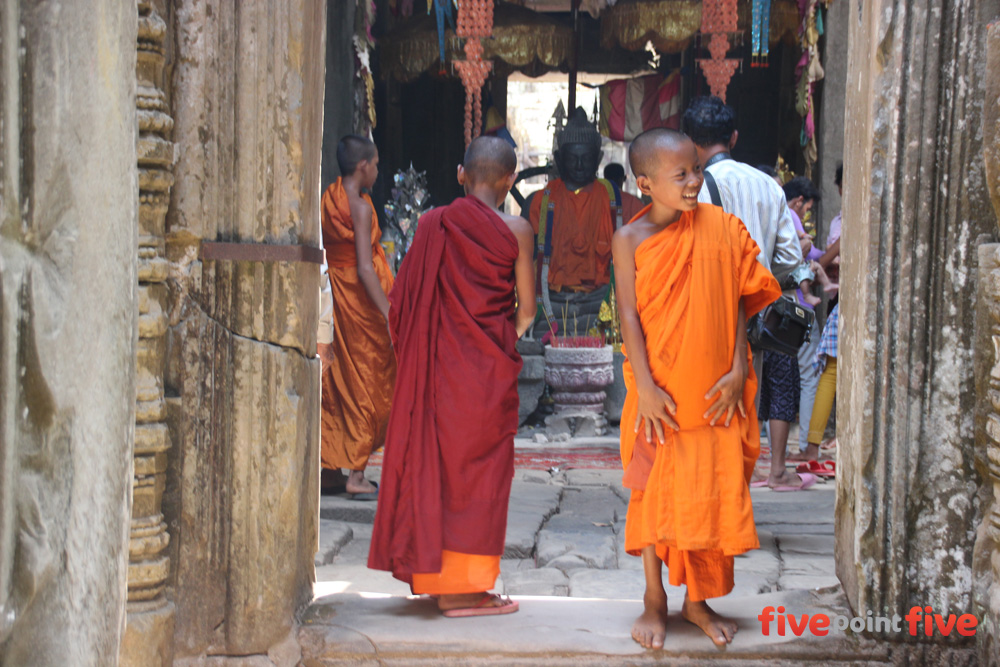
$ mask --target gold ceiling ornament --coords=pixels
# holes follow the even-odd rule
[[[700,30],[702,17],[702,0],[619,0],[617,4],[606,9],[601,17],[601,46],[607,50],[617,45],[632,51],[644,50],[647,42],[651,42],[659,53],[679,53],[689,46],[694,36]],[[796,45],[799,22],[799,12],[795,0],[773,0],[771,7],[769,43],[775,44],[782,40],[789,45]],[[751,19],[751,2],[740,2],[738,9],[738,25],[743,30],[748,30]]]
[[[684,51],[700,28],[702,20],[702,3],[698,0],[619,0],[615,5],[606,9],[601,17],[601,48],[609,49],[619,46],[632,51],[644,50],[647,42],[651,42],[659,53],[678,53]]]
[[[573,50],[573,32],[571,28],[550,17],[516,5],[501,3],[495,7],[493,36],[482,40],[484,60],[499,61],[514,69],[531,68],[533,76],[548,70],[565,69]],[[439,59],[437,30],[434,17],[422,14],[407,21],[379,41],[381,76],[407,82],[415,79],[425,72],[443,71],[452,74],[452,61],[464,58],[463,41],[449,28],[445,34],[445,56],[447,61],[442,69]]]

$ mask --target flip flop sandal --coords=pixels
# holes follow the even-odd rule
[[[451,609],[442,612],[445,617],[453,618],[462,617],[485,616],[509,614],[518,611],[519,607],[519,603],[509,598],[494,594],[485,593],[480,602],[471,607]],[[502,604],[495,606],[492,605],[488,606],[494,599],[498,600]]]
[[[808,473],[800,473],[799,475],[802,481],[801,485],[797,486],[786,486],[772,487],[772,491],[781,492],[786,492],[803,491],[814,485],[819,480],[816,475]]]
[[[764,480],[760,480],[752,482],[748,485],[752,488],[757,488],[766,487],[768,483],[767,479],[762,479]]]
[[[836,475],[836,461],[832,460],[827,460],[822,462],[821,466],[826,470],[824,476],[831,478],[834,478]]]
[[[822,478],[831,478],[835,476],[835,464],[831,467],[826,465],[833,461],[825,461],[821,463],[815,460],[811,460],[807,462],[799,465],[795,469],[797,473],[809,473]]]

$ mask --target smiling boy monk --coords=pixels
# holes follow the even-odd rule
[[[756,388],[746,336],[746,319],[780,296],[779,284],[757,260],[759,249],[739,219],[710,204],[697,203],[703,177],[694,144],[685,135],[669,129],[655,129],[636,137],[629,150],[629,161],[642,193],[652,197],[652,204],[613,236],[613,250],[622,333],[627,360],[623,368],[627,392],[622,418],[621,452],[624,469],[623,484],[632,491],[626,519],[625,548],[631,555],[642,555],[646,584],[643,612],[633,625],[632,637],[646,648],[662,648],[666,632],[667,599],[662,582],[662,562],[668,566],[670,585],[687,585],[681,616],[702,629],[720,648],[731,642],[738,625],[716,614],[704,600],[728,594],[733,588],[733,556],[758,547],[748,484],[761,445],[753,402]]]
[[[371,568],[391,571],[395,577],[410,584],[414,593],[438,596],[438,608],[448,617],[504,614],[517,611],[519,603],[488,593],[495,583],[504,549],[508,504],[514,470],[514,439],[518,424],[517,378],[523,364],[514,344],[534,320],[536,307],[532,255],[534,236],[527,220],[496,211],[515,181],[516,157],[511,145],[496,137],[479,137],[470,144],[457,176],[467,196],[423,215],[390,295],[390,324],[398,360],[398,376],[388,430],[380,499],[376,514],[368,564]]]

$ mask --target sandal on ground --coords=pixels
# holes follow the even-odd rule
[[[835,468],[836,466],[834,461],[826,460],[821,463],[815,460],[811,460],[797,466],[795,469],[797,473],[810,473],[822,478],[831,478],[835,477]]]
[[[519,603],[507,597],[489,593],[484,593],[482,598],[475,606],[444,610],[442,613],[446,617],[453,618],[462,617],[485,616],[509,614],[518,611],[519,607]],[[500,603],[496,605],[489,604],[495,600]]]
[[[786,492],[803,491],[814,485],[819,480],[816,475],[808,473],[800,473],[801,484],[797,486],[781,486],[771,487],[772,491],[779,492]]]

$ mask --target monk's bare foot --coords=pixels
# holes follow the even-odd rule
[[[377,491],[376,487],[364,477],[364,470],[360,471],[351,471],[347,479],[345,488],[346,492],[352,494],[373,493]]]
[[[662,649],[665,640],[667,619],[667,599],[665,594],[652,594],[647,593],[644,597],[644,611],[636,620],[632,628],[631,635],[634,640],[646,649]]]
[[[777,487],[781,487],[798,486],[802,484],[802,478],[797,474],[788,470],[782,470],[780,475],[771,474],[768,478],[768,486],[772,488]]]
[[[702,629],[718,648],[724,648],[731,642],[738,629],[737,623],[719,615],[710,608],[705,601],[691,601],[686,595],[681,614],[684,619]]]

